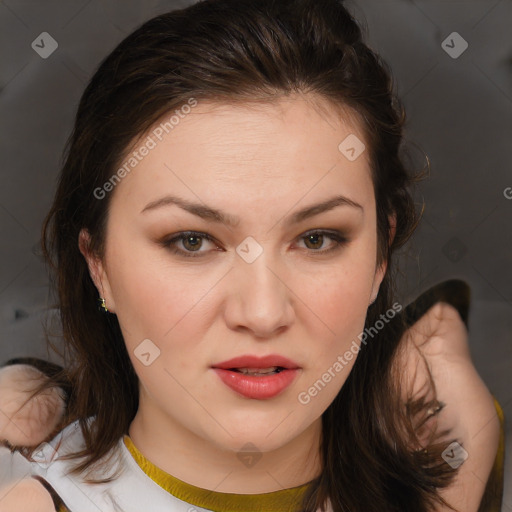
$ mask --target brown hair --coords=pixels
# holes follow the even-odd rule
[[[77,455],[86,457],[75,468],[76,473],[88,468],[111,450],[128,428],[138,409],[138,379],[130,361],[116,316],[98,311],[98,294],[77,243],[82,227],[90,232],[92,252],[102,257],[110,194],[100,201],[93,193],[111,178],[129,150],[163,115],[187,103],[192,98],[223,103],[262,101],[271,102],[297,91],[326,100],[333,108],[346,107],[357,116],[367,144],[377,207],[378,263],[389,262],[376,302],[369,307],[365,327],[371,327],[390,308],[395,294],[392,254],[408,241],[419,220],[409,188],[416,180],[404,163],[402,143],[405,118],[404,108],[395,94],[391,73],[383,60],[363,42],[362,29],[339,0],[208,0],[150,19],[122,41],[100,65],[81,98],[54,202],[43,227],[43,251],[55,274],[67,362],[66,375],[72,386],[65,424],[79,419],[87,447]],[[400,398],[400,381],[395,363],[404,328],[403,317],[397,315],[361,351],[341,391],[323,415],[322,454],[323,472],[309,488],[302,510],[312,512],[330,502],[334,512],[379,510],[426,512],[436,503],[444,503],[436,490],[448,485],[456,472],[439,457],[443,446],[432,441],[424,452],[415,450],[418,428],[435,400],[410,397],[407,407]],[[396,214],[396,233],[390,244],[390,214]]]

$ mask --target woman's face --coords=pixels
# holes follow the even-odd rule
[[[219,448],[236,451],[249,442],[265,453],[319,427],[321,416],[341,388],[353,366],[369,303],[376,296],[385,268],[376,268],[376,209],[367,153],[361,144],[363,136],[358,126],[317,108],[302,95],[274,103],[249,107],[199,103],[162,137],[158,126],[143,137],[137,146],[151,146],[114,188],[108,218],[105,255],[102,263],[87,256],[93,278],[111,313],[117,314],[129,355],[140,380],[140,407],[149,422],[176,432],[187,432]],[[287,359],[288,368],[272,376],[245,375],[241,372],[216,369],[221,363],[247,355],[256,357],[277,356]],[[263,362],[237,361],[223,366],[254,368],[286,365],[271,359]]]

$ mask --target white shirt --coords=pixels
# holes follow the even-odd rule
[[[104,483],[89,483],[83,478],[69,474],[71,467],[77,463],[78,459],[65,460],[61,458],[65,454],[79,451],[86,446],[79,425],[76,421],[64,429],[51,441],[41,445],[32,453],[32,460],[28,460],[19,452],[11,452],[7,447],[0,447],[0,489],[20,478],[41,477],[51,486],[71,512],[213,512],[212,510],[193,505],[178,498],[156,483],[143,471],[121,438],[113,451],[93,466],[92,476],[99,479],[117,475],[112,481]],[[104,472],[108,462],[109,473]]]
[[[194,506],[177,498],[158,485],[142,471],[121,439],[112,455],[114,462],[113,467],[120,470],[120,475],[110,482],[99,484],[89,484],[79,477],[67,474],[72,464],[76,464],[78,459],[64,460],[59,457],[71,451],[77,451],[85,447],[81,430],[77,421],[64,429],[50,443],[44,443],[35,450],[32,462],[18,452],[12,452],[3,445],[0,449],[0,488],[5,486],[20,478],[28,478],[32,476],[40,476],[50,484],[69,509],[73,512],[140,512],[144,511],[159,512],[212,512],[207,509]]]

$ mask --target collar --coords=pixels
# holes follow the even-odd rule
[[[129,436],[125,435],[123,439],[125,445],[138,465],[146,475],[166,491],[182,501],[216,512],[257,512],[263,510],[267,512],[293,512],[300,510],[303,497],[310,483],[287,489],[261,494],[245,494],[223,493],[201,488],[187,483],[163,471],[147,459],[142,454],[135,446]]]

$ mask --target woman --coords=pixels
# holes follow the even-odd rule
[[[413,180],[400,157],[404,115],[385,64],[364,44],[359,27],[339,1],[209,0],[152,19],[129,36],[103,61],[82,96],[55,199],[43,229],[44,250],[53,266],[69,363],[65,373],[53,377],[47,388],[69,380],[72,393],[57,436],[32,454],[34,461],[27,465],[18,452],[12,458],[29,477],[18,481],[0,502],[0,510],[125,510],[251,510],[414,511],[477,510],[496,454],[499,424],[492,397],[474,370],[468,354],[464,323],[456,308],[441,302],[428,309],[409,331],[393,292],[392,254],[409,239],[418,221],[409,189]],[[449,446],[460,464],[449,464],[442,455]]]

